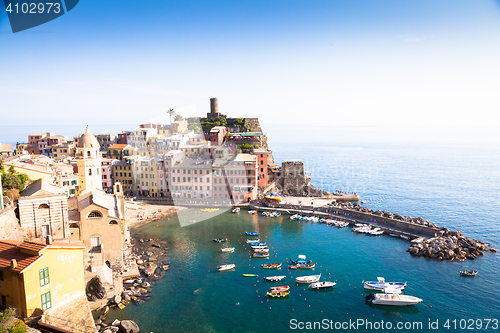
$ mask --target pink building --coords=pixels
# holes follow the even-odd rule
[[[212,160],[207,159],[184,157],[182,161],[174,164],[171,170],[169,186],[174,198],[193,199],[204,199],[212,197]]]
[[[102,161],[102,186],[104,191],[108,193],[112,193],[114,181],[113,180],[113,165],[119,162],[118,160],[112,159],[103,158]]]

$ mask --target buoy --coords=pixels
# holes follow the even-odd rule
[[[432,306],[429,307],[432,308]]]
[[[263,303],[263,301],[260,302]]]
[[[268,308],[271,309],[271,307]]]
[[[294,311],[294,309],[291,310]]]
[[[308,306],[311,307],[311,305]]]

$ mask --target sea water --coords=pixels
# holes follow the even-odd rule
[[[406,251],[410,242],[387,236],[371,237],[321,224],[292,221],[286,216],[279,218],[266,218],[241,211],[238,215],[227,212],[206,220],[207,215],[194,208],[190,213],[193,220],[202,221],[183,227],[173,218],[140,227],[133,233],[148,238],[160,238],[168,241],[170,266],[165,277],[154,284],[151,301],[111,312],[111,316],[136,320],[143,332],[279,332],[299,331],[300,323],[334,331],[359,332],[381,331],[382,321],[398,332],[435,331],[436,324],[439,331],[498,331],[500,327],[491,321],[485,330],[488,320],[500,320],[499,281],[500,255],[487,253],[474,261],[451,262],[412,257]],[[266,128],[276,164],[288,158],[301,159],[310,173],[315,186],[331,191],[357,192],[370,208],[427,219],[441,226],[460,230],[467,236],[490,243],[495,247],[499,246],[500,158],[500,142],[497,129],[443,128],[371,128],[351,127],[295,128],[274,126]],[[380,276],[389,281],[407,281],[406,294],[422,298],[423,302],[415,306],[403,307],[375,306],[364,301],[369,292],[363,289],[363,281],[374,280]],[[261,240],[269,242],[270,259],[251,258],[244,231],[258,231]],[[322,280],[337,281],[333,289],[315,291],[295,283],[295,276],[321,274]],[[314,270],[287,271],[286,261],[304,254],[318,265]],[[275,285],[290,285],[291,294],[283,299],[266,299],[265,292]],[[282,270],[266,270],[259,268],[261,263],[283,262]],[[459,277],[459,270],[476,268],[480,276],[473,278]],[[286,275],[286,279],[280,283],[263,282],[263,276]],[[218,272],[216,266],[230,263],[237,264],[233,271]],[[236,247],[235,253],[220,253],[220,247]],[[228,238],[228,243],[213,243],[212,238]],[[242,277],[246,273],[257,273],[259,277]],[[352,326],[353,321],[361,326]]]

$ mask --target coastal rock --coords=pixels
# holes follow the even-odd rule
[[[112,299],[113,303],[114,303],[118,305],[120,302],[121,304],[122,298],[120,295],[116,295],[113,297],[113,301]]]
[[[120,321],[116,319],[112,322],[112,326],[114,326],[118,327],[120,325]]]
[[[130,320],[124,320],[120,322],[119,328],[121,333],[137,333],[140,331],[139,327],[134,321]]]
[[[115,326],[111,326],[111,327],[106,328],[112,332],[112,333],[116,333],[119,332],[119,327]]]

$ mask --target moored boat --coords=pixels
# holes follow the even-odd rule
[[[321,274],[319,275],[303,276],[295,278],[296,282],[297,283],[311,283],[318,282],[321,276]]]
[[[323,289],[330,288],[336,285],[336,284],[337,283],[328,281],[324,281],[322,282],[318,282],[310,284],[308,287],[312,289]]]
[[[251,249],[256,253],[265,253],[269,252],[269,249],[267,248],[253,248],[255,249]]]
[[[267,243],[265,242],[253,242],[255,243],[250,243],[251,246],[267,246]]]
[[[256,274],[243,274],[243,277],[258,277],[258,275]]]
[[[239,213],[240,212],[240,208],[238,207],[237,207],[231,211],[233,212],[231,213]]]
[[[252,236],[259,236],[259,233],[257,232],[247,232],[249,231],[245,232],[245,235]]]
[[[222,242],[226,242],[227,240],[227,238],[217,238],[212,240],[215,242],[220,242],[218,243]]]
[[[285,291],[283,292],[268,292],[265,294],[269,297],[279,298],[280,297],[285,297],[290,294],[290,291]]]
[[[289,265],[288,268],[293,270],[297,270],[299,267],[296,265]]]
[[[269,257],[269,253],[253,253],[253,257],[261,258],[265,258]]]
[[[251,245],[251,248],[254,249],[264,249],[268,248],[267,245]]]
[[[286,276],[270,276],[268,277],[264,277],[264,280],[268,281],[277,282],[275,281],[280,281],[286,278]]]
[[[466,270],[462,270],[464,271],[460,271],[460,275],[463,276],[469,276],[471,277],[476,276],[478,275],[478,271],[472,270],[468,271]]]
[[[315,264],[313,263],[309,263],[311,264],[296,264],[296,265],[299,269],[302,268],[307,269],[311,269],[315,267]]]
[[[289,290],[291,288],[288,286],[275,286],[277,287],[272,287],[270,288],[270,292],[284,292]]]
[[[281,268],[282,264],[280,263],[270,263],[266,264],[261,264],[261,268],[270,269],[272,269]]]
[[[312,260],[300,259],[290,259],[291,263],[296,264],[308,264],[312,263]]]
[[[370,301],[376,305],[401,306],[407,306],[414,305],[423,301],[423,300],[417,297],[406,295],[401,295],[401,290],[397,289],[384,289],[385,293],[370,294],[364,298],[366,301]]]
[[[229,248],[221,248],[221,252],[234,252],[235,248],[233,247]]]
[[[224,265],[221,265],[216,268],[220,271],[222,271],[229,270],[235,268],[235,264],[228,264]]]
[[[252,210],[248,211],[248,214],[252,214],[252,215],[257,213],[257,211],[255,210]]]
[[[386,288],[390,288],[403,290],[406,286],[406,282],[385,282],[385,278],[383,277],[377,277],[377,281],[368,281],[364,282],[364,287],[365,289],[369,289],[381,291],[385,290]]]
[[[260,242],[260,239],[249,239],[251,240],[246,240],[246,243],[256,243]]]

